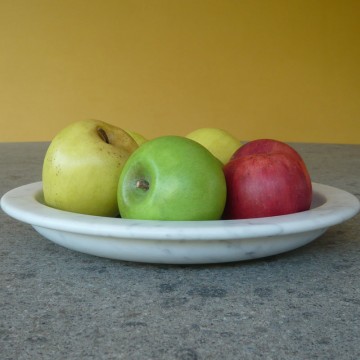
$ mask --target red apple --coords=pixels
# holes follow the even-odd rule
[[[268,154],[280,152],[282,153],[286,153],[293,156],[297,158],[301,161],[303,161],[301,157],[297,151],[289,145],[285,143],[278,140],[268,139],[257,139],[244,144],[232,155],[231,160],[239,157],[244,156],[262,153]]]
[[[285,153],[293,157],[299,161],[301,165],[306,176],[307,185],[311,188],[311,179],[304,161],[298,152],[294,148],[287,144],[278,140],[270,139],[257,139],[247,143],[242,146],[232,155],[231,160],[244,156],[252,155],[257,154],[262,154]]]
[[[241,156],[232,160],[224,166],[224,170],[227,186],[227,199],[223,217],[226,219],[236,219],[255,218],[290,214],[310,209],[312,197],[312,188],[309,174],[301,161],[288,153],[275,152],[277,153],[247,155]]]

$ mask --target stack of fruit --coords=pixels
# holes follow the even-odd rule
[[[219,129],[207,128],[197,130],[185,136],[161,136],[149,141],[139,134],[124,130],[99,120],[84,120],[72,124],[58,133],[50,144],[44,159],[42,179],[45,203],[49,206],[62,210],[90,215],[146,220],[204,220],[239,219],[283,215],[308,210],[311,204],[312,194],[311,180],[303,159],[291,146],[277,140],[261,139],[243,144],[227,132]]]

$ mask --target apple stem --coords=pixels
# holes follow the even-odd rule
[[[137,180],[136,185],[137,188],[142,189],[147,191],[149,188],[149,184],[146,180],[142,179],[141,180]]]
[[[100,128],[98,128],[97,131],[98,135],[100,136],[102,140],[108,144],[110,144],[109,138],[108,138],[107,134],[104,129]]]

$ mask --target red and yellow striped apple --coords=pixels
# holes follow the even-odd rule
[[[245,149],[244,154],[241,154],[241,147],[236,155],[225,165],[224,170],[227,186],[227,201],[224,213],[224,218],[229,219],[234,219],[255,218],[290,214],[307,210],[310,208],[312,199],[312,188],[310,176],[304,162],[300,156],[290,150],[286,146],[284,152],[271,151],[271,146],[268,144],[257,153],[253,148],[254,153]]]

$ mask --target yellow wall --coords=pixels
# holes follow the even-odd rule
[[[360,144],[360,0],[89,0],[0,0],[0,141],[30,141],[49,140],[66,124],[86,118],[97,118],[150,137],[168,134],[184,135],[199,127],[220,127],[228,130],[243,140],[266,137],[289,141],[349,143]]]

